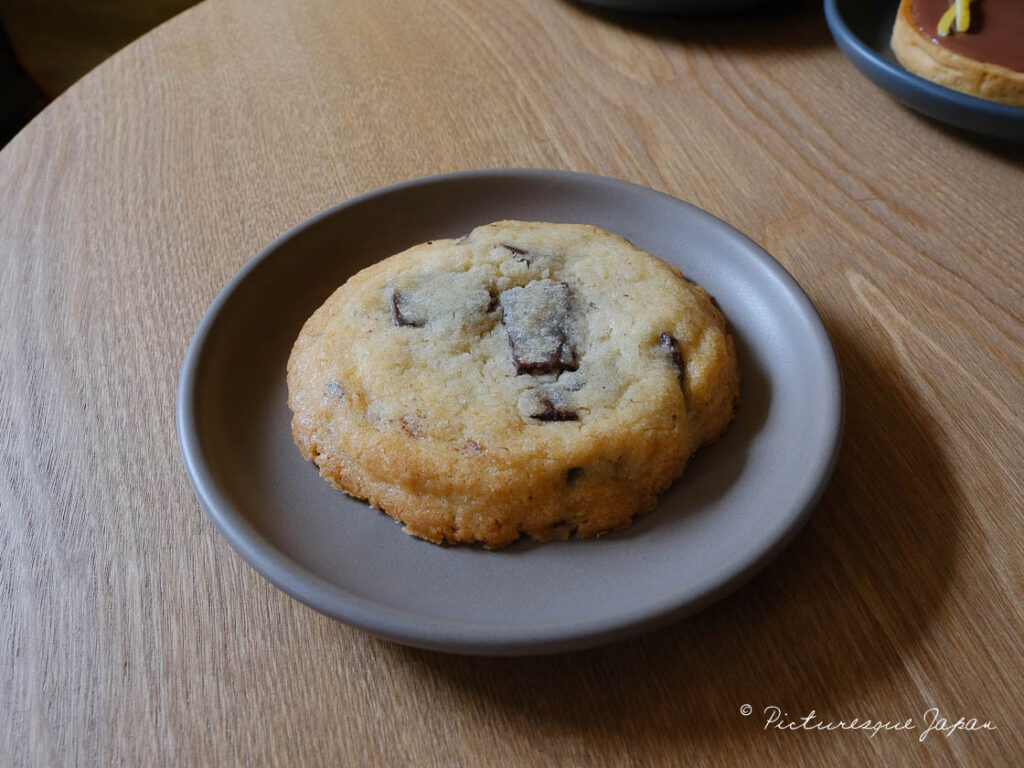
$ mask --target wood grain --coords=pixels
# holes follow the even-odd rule
[[[439,0],[426,6],[406,0],[208,0],[140,39],[72,86],[0,153],[0,292],[6,329],[0,338],[0,622],[6,647],[0,659],[0,764],[29,765],[572,765],[1011,764],[1024,752],[1024,546],[1022,542],[1024,153],[947,130],[908,112],[860,77],[830,42],[817,2],[769,8],[749,17],[694,21],[647,20],[593,12],[559,0]],[[200,511],[180,464],[174,429],[175,382],[189,337],[216,292],[247,259],[278,234],[330,204],[387,183],[442,171],[493,166],[563,167],[625,178],[689,200],[728,221],[765,246],[801,283],[824,318],[840,357],[847,390],[847,428],[835,477],[809,525],[777,561],[739,592],[691,619],[635,641],[580,654],[521,660],[459,658],[395,646],[329,620],[276,591],[235,555]],[[798,719],[814,710],[824,719],[921,720],[926,709],[995,723],[997,730],[952,735],[764,730],[763,709],[773,704]]]

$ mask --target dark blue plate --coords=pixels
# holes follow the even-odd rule
[[[1007,140],[1024,141],[1024,109],[967,95],[928,81],[903,69],[892,54],[889,42],[899,0],[824,0],[825,15],[831,32],[840,48],[862,74],[905,105],[932,118],[969,131]]]

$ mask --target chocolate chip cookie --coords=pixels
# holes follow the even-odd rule
[[[404,523],[406,532],[436,543],[477,542],[497,549],[524,535],[540,540],[597,535],[629,525],[634,516],[654,509],[657,496],[681,475],[692,452],[724,432],[740,393],[735,349],[724,318],[705,291],[673,268],[617,236],[592,226],[504,221],[477,228],[461,239],[426,242],[372,266],[351,277],[305,322],[287,365],[293,436],[303,455],[315,462],[326,480]]]

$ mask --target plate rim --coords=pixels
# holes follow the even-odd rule
[[[838,457],[845,419],[844,386],[834,347],[817,310],[796,280],[767,251],[731,225],[699,207],[658,190],[618,178],[565,170],[519,167],[474,169],[422,176],[376,188],[337,203],[291,227],[262,248],[235,272],[205,311],[189,343],[183,359],[176,395],[176,426],[180,452],[188,479],[203,510],[226,541],[253,569],[285,593],[321,613],[384,638],[420,648],[473,655],[534,655],[578,650],[621,640],[680,619],[733,592],[777,556],[804,525],[830,482]],[[750,257],[785,288],[814,337],[829,383],[824,411],[831,417],[825,426],[827,449],[815,482],[774,529],[751,541],[743,551],[704,578],[683,600],[673,593],[668,600],[617,611],[612,616],[547,626],[483,626],[426,617],[380,604],[350,592],[301,567],[264,538],[218,489],[216,479],[202,458],[202,444],[196,417],[199,360],[219,316],[248,276],[292,238],[345,209],[413,187],[504,176],[617,186],[632,193],[657,195],[691,210],[743,246],[743,258]]]
[[[972,132],[1009,139],[1024,139],[1024,135],[1007,130],[1015,125],[1018,131],[1024,131],[1024,109],[960,92],[925,79],[886,59],[849,27],[839,6],[841,0],[824,0],[824,10],[827,23],[834,40],[843,53],[864,76],[899,102],[934,119]],[[995,131],[978,127],[965,122],[955,121],[925,109],[926,105],[915,103],[895,93],[871,75],[872,71],[896,80],[905,88],[947,109],[967,110],[967,115],[981,116],[989,121],[1006,122]]]

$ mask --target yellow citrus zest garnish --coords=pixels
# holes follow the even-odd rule
[[[937,29],[939,36],[946,36],[955,28],[955,32],[965,32],[969,29],[970,23],[970,4],[971,0],[955,0],[954,4],[950,6],[940,19]]]

